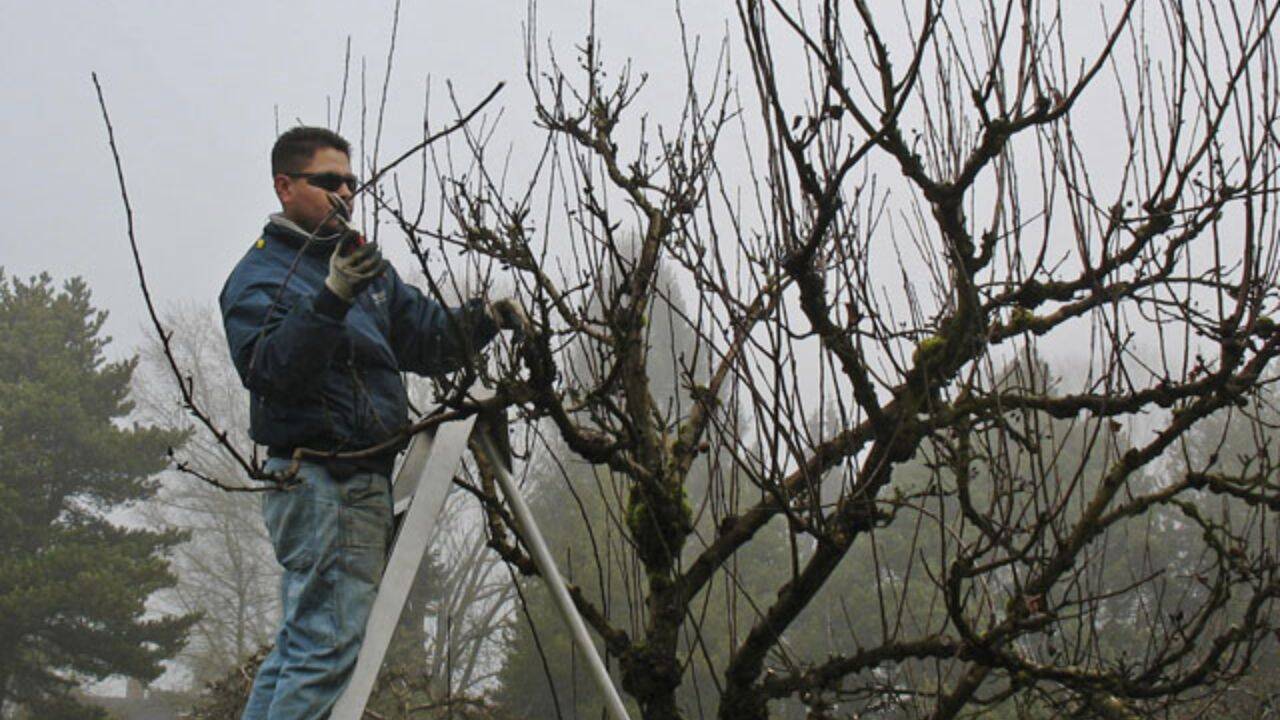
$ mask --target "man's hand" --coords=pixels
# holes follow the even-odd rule
[[[388,262],[382,258],[380,250],[376,243],[366,243],[349,252],[352,244],[347,237],[337,243],[329,262],[329,273],[324,284],[336,295],[350,303],[379,276],[385,271]]]
[[[487,312],[490,317],[500,329],[515,331],[517,338],[528,337],[534,333],[533,325],[521,305],[512,298],[504,298],[488,303]]]

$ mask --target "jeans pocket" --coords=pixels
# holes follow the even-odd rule
[[[341,556],[345,571],[354,578],[375,585],[380,580],[385,564],[392,519],[388,479],[382,476],[373,474],[357,474],[341,484],[342,500],[340,514],[342,551]]]
[[[289,489],[268,492],[263,499],[264,520],[278,561],[287,570],[304,571],[314,565],[316,549],[314,540],[316,519],[314,490],[310,482],[303,482]]]

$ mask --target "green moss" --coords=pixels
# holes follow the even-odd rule
[[[1009,325],[1010,329],[1017,331],[1025,330],[1033,323],[1036,318],[1035,314],[1026,308],[1020,307],[1016,307],[1011,313]]]
[[[643,563],[650,572],[664,573],[673,566],[692,527],[692,509],[685,487],[673,484],[664,488],[657,498],[646,498],[646,493],[638,487],[633,487],[629,493],[626,509],[626,522]]]
[[[927,366],[936,364],[940,358],[946,346],[946,342],[945,338],[938,336],[931,336],[921,341],[918,345],[913,353],[912,360],[914,364]]]
[[[646,518],[648,517],[648,506],[644,502],[639,493],[633,489],[629,494],[628,501],[626,508],[626,520],[627,526],[633,535],[637,534],[643,526]]]

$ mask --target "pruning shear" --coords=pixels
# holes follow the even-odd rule
[[[345,255],[364,245],[368,242],[361,230],[353,224],[349,207],[346,202],[335,193],[330,192],[327,197],[334,211],[334,215],[343,228],[342,248],[341,253]]]

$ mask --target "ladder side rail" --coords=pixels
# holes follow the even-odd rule
[[[557,609],[570,629],[575,642],[586,659],[593,678],[614,720],[630,720],[624,704],[593,642],[586,625],[569,595],[565,584],[528,507],[519,492],[508,466],[495,446],[492,436],[486,432],[479,432],[478,444],[494,468],[500,485],[523,535],[532,553],[534,561],[550,590]]]
[[[440,425],[432,437],[417,436],[406,456],[401,469],[411,477],[397,477],[396,484],[409,483],[414,492],[395,504],[408,504],[408,509],[403,516],[384,570],[352,676],[332,711],[331,720],[359,720],[363,715],[416,575],[424,557],[454,478],[461,464],[476,419],[472,417]]]

